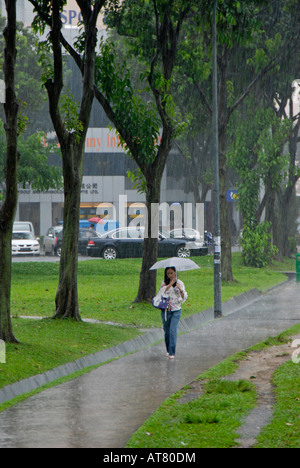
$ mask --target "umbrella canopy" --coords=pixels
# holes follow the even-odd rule
[[[173,257],[168,259],[159,261],[154,264],[150,269],[150,270],[154,270],[162,268],[175,267],[177,271],[185,271],[189,270],[198,269],[200,268],[195,262],[187,258],[186,258]]]
[[[105,224],[105,222],[102,218],[98,217],[93,217],[88,220],[88,221],[92,223],[96,223],[96,224],[98,223]]]

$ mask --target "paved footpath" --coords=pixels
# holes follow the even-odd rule
[[[0,413],[0,448],[89,448],[124,448],[129,438],[166,398],[194,380],[204,371],[236,352],[246,349],[270,336],[274,336],[300,322],[300,284],[293,279],[262,295],[256,291],[239,297],[225,304],[223,308],[224,317],[214,321],[212,310],[181,321],[175,361],[166,359],[163,341],[149,344],[147,348],[119,358],[68,382],[44,391]],[[159,340],[163,338],[162,330],[159,330]]]

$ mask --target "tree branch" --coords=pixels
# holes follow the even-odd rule
[[[292,45],[288,44],[286,47],[282,46],[280,52],[274,57],[269,62],[257,75],[253,80],[248,86],[244,92],[229,109],[228,113],[228,117],[231,117],[230,116],[233,112],[246,97],[248,96],[250,92],[258,81],[278,64],[278,60],[282,58],[284,54],[288,54],[294,48],[293,44],[298,42],[296,38],[295,37],[295,41]],[[299,37],[299,32],[296,37],[300,38]]]
[[[200,96],[203,102],[210,114],[212,114],[212,107],[206,96],[204,92],[200,86],[196,81],[194,81],[194,85]]]

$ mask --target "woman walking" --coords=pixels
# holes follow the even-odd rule
[[[177,329],[181,314],[181,304],[187,299],[187,295],[184,284],[182,281],[177,278],[176,267],[169,267],[165,269],[164,280],[161,286],[160,292],[165,296],[169,297],[168,309],[161,311],[161,314],[164,332],[165,342],[168,359],[174,359],[176,350],[177,336]]]

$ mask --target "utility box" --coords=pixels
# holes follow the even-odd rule
[[[300,282],[300,253],[296,254],[296,281],[299,282]]]

